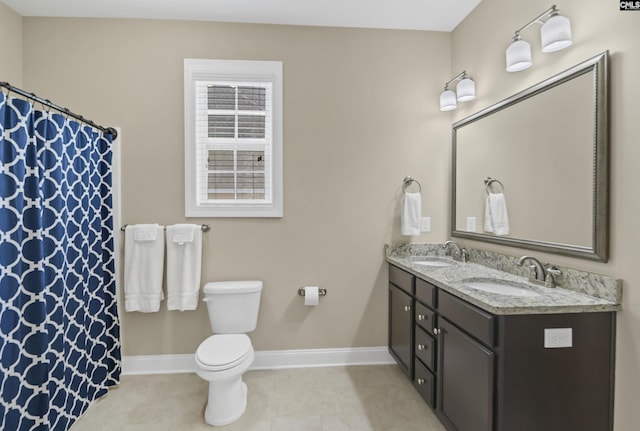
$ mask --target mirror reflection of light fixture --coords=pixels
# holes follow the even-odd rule
[[[542,24],[541,31],[541,43],[543,52],[553,52],[568,47],[572,43],[570,19],[558,14],[558,9],[554,5],[516,31],[511,44],[506,51],[506,70],[509,72],[514,72],[526,69],[531,66],[531,45],[522,39],[520,33],[536,22]]]
[[[448,111],[456,109],[458,101],[463,102],[469,101],[475,99],[475,82],[467,74],[465,70],[446,83],[443,91],[440,96],[440,111]],[[459,80],[459,81],[456,87],[456,92],[450,89],[449,85],[455,80]]]

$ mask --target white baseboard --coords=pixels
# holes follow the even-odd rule
[[[349,348],[327,349],[290,350],[268,351],[256,351],[254,362],[250,369],[255,370],[318,367],[362,365],[374,365],[395,364],[394,360],[388,352],[387,346],[382,347]],[[190,373],[195,372],[194,354],[177,354],[170,355],[124,356],[122,360],[122,375],[128,375]]]

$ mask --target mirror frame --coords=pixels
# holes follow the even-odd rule
[[[596,56],[547,79],[453,124],[452,129],[452,155],[451,212],[450,226],[451,236],[523,248],[575,257],[607,262],[609,247],[609,132],[608,51],[604,51]],[[592,187],[592,243],[590,247],[529,239],[524,239],[509,237],[500,237],[488,234],[456,230],[456,164],[457,130],[472,123],[560,85],[565,82],[589,72],[594,74],[593,91],[595,115],[593,139],[593,161],[594,175]]]

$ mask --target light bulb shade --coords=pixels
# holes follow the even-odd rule
[[[445,89],[440,96],[440,111],[448,111],[456,109],[457,105],[455,92],[449,89]]]
[[[571,29],[570,20],[564,16],[554,15],[543,24],[541,30],[541,36],[542,52],[552,52],[560,50],[569,46],[572,42]]]
[[[457,98],[458,102],[464,102],[472,100],[475,98],[475,85],[474,81],[470,78],[464,78],[458,83],[456,88]]]
[[[531,45],[527,42],[523,40],[516,40],[506,49],[506,70],[509,72],[514,72],[526,69],[531,66],[532,62],[531,49]]]

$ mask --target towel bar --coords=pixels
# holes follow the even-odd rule
[[[206,232],[210,231],[210,226],[206,224],[202,224],[201,226],[201,230],[204,232]],[[120,230],[124,232],[125,231],[127,226],[129,226],[130,225],[126,224],[122,226]],[[166,227],[163,228],[166,230]]]
[[[417,191],[421,193],[422,189],[421,188],[421,184],[416,180],[410,176],[406,176],[403,180],[403,184],[402,189],[404,193],[406,193],[406,189],[413,183],[415,182],[418,186],[419,190]]]

